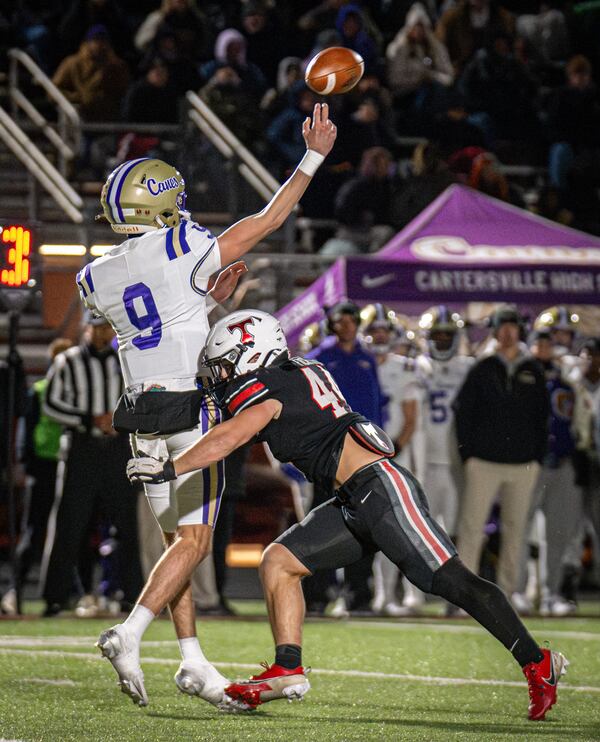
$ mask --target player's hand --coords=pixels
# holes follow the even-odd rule
[[[103,434],[112,436],[116,436],[117,433],[113,427],[112,422],[112,413],[104,413],[104,414],[93,417],[93,425],[100,430]]]
[[[318,103],[314,107],[312,120],[308,117],[304,120],[302,132],[307,148],[315,151],[325,156],[331,151],[337,135],[337,128],[329,118],[329,107],[327,103],[322,104]]]
[[[132,483],[140,483],[158,484],[176,479],[176,475],[172,459],[161,460],[147,456],[131,458],[127,465],[126,470],[127,476]]]
[[[248,272],[246,264],[241,260],[233,263],[219,273],[213,285],[209,288],[209,292],[213,298],[218,303],[223,303],[233,294],[242,275]]]

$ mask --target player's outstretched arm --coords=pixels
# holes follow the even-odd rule
[[[132,482],[159,483],[171,480],[182,474],[204,468],[223,459],[258,434],[281,411],[281,402],[270,399],[245,410],[232,419],[218,425],[196,444],[175,459],[160,460],[144,456],[130,459],[127,466],[127,475]]]
[[[304,122],[302,131],[307,147],[307,152],[292,175],[275,194],[262,211],[241,220],[224,231],[218,238],[221,256],[221,263],[224,265],[240,258],[262,239],[282,225],[302,196],[322,160],[332,149],[337,133],[336,127],[329,118],[329,108],[327,103],[314,105],[312,121],[307,117]]]

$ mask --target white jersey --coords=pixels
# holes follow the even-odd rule
[[[173,380],[178,383],[168,388],[194,388],[199,356],[209,330],[206,305],[208,280],[222,266],[217,239],[206,229],[186,219],[176,227],[149,232],[129,239],[86,266],[76,277],[83,301],[92,311],[105,317],[116,331],[120,361],[127,388],[146,382]]]
[[[377,366],[378,377],[383,394],[388,398],[384,411],[385,415],[384,429],[393,441],[397,439],[404,425],[404,419],[402,409],[402,402],[410,400],[420,400],[422,394],[417,373],[417,367],[415,359],[404,357],[389,353],[385,361]]]
[[[451,452],[454,414],[452,408],[455,398],[475,360],[471,356],[457,355],[446,361],[437,360],[429,356],[422,356],[418,359],[420,374],[425,392],[423,407],[423,422],[425,442],[425,456],[427,462],[439,464],[450,464],[453,459]]]

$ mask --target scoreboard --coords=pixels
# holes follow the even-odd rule
[[[1,233],[0,278],[0,287],[4,289],[19,288],[27,288],[31,275],[32,233],[30,229],[21,225],[0,226]]]

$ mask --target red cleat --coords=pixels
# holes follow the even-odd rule
[[[297,700],[301,701],[310,687],[304,668],[300,666],[293,669],[288,669],[276,664],[270,666],[266,663],[261,663],[265,670],[260,674],[252,677],[246,681],[235,682],[225,688],[224,693],[231,699],[242,702],[253,708],[269,701],[286,698],[290,701]]]
[[[543,658],[539,663],[530,663],[523,668],[523,673],[527,677],[530,702],[528,709],[528,719],[533,720],[543,720],[546,714],[556,702],[558,680],[564,674],[569,663],[561,653],[542,648]]]

